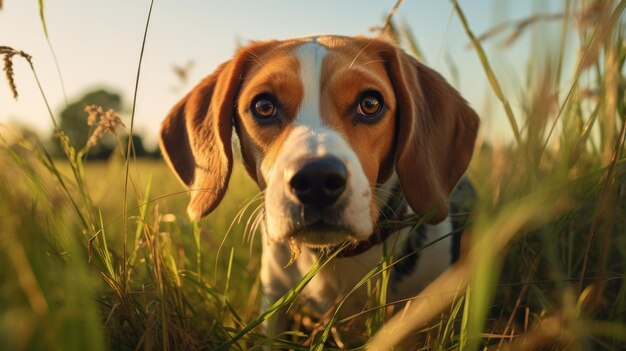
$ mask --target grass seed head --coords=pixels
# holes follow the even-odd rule
[[[13,62],[12,59],[15,53],[13,52],[5,52],[3,56],[4,69],[7,80],[14,99],[17,99],[18,94],[14,78]]]
[[[0,46],[0,53],[3,57],[3,64],[6,77],[9,84],[9,87],[13,95],[14,99],[17,99],[18,94],[14,78],[13,61],[13,57],[16,55],[23,57],[32,67],[32,56],[23,51],[19,51],[7,46]],[[0,9],[2,8],[2,4],[1,0],[0,1]]]
[[[110,109],[105,112],[102,106],[90,105],[85,108],[85,110],[88,114],[87,119],[87,124],[90,126],[96,126],[88,140],[86,146],[90,148],[96,145],[99,139],[109,131],[115,135],[115,129],[119,126],[125,127],[118,114],[112,109]]]

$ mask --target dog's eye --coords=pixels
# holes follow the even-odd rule
[[[251,105],[251,110],[255,118],[261,120],[265,120],[270,119],[276,116],[277,110],[275,99],[271,95],[267,94],[262,94],[254,98]]]
[[[367,91],[361,95],[358,105],[356,107],[356,111],[357,115],[363,119],[374,119],[380,116],[384,108],[384,102],[381,94],[375,91]]]

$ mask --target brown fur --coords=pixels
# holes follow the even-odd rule
[[[192,220],[196,220],[211,212],[220,202],[226,190],[232,169],[232,121],[235,102],[241,83],[241,77],[248,65],[252,62],[251,58],[270,47],[272,42],[251,45],[239,51],[232,60],[221,65],[216,71],[201,82],[171,110],[162,125],[160,145],[166,160],[176,173],[181,181],[191,190],[191,200],[187,210],[189,216]]]
[[[479,124],[478,117],[456,90],[452,87],[436,72],[399,50],[389,46],[383,53],[389,73],[392,79],[398,104],[397,116],[398,120],[397,131],[396,170],[399,176],[403,193],[408,203],[417,214],[424,215],[432,213],[428,223],[439,223],[448,215],[448,196],[469,165]]]

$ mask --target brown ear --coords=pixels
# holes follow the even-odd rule
[[[395,48],[387,61],[397,100],[397,131],[396,168],[406,200],[416,214],[423,216],[432,214],[428,223],[438,223],[448,215],[448,196],[467,168],[472,156],[479,123],[478,116],[456,90],[447,83],[441,75],[399,50]]]
[[[253,48],[259,45],[253,46],[241,51],[230,61],[223,64],[212,74],[203,80],[172,109],[162,124],[160,142],[162,152],[167,162],[190,191],[191,199],[187,209],[188,216],[193,220],[197,220],[211,212],[219,204],[227,188],[232,168],[232,152],[231,141],[235,102],[240,86],[245,66],[249,63]]]

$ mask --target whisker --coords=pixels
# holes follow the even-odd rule
[[[254,215],[254,219],[251,224],[250,229],[250,231],[248,237],[248,242],[252,242],[261,222],[265,216],[265,207],[263,206],[259,206],[257,211],[256,211]]]
[[[250,52],[250,62],[254,63],[260,66],[263,66],[265,63],[262,58],[255,53],[254,52]]]
[[[372,40],[364,46],[356,55],[350,64],[348,68],[352,68],[352,67],[356,62],[358,58],[369,46],[375,42],[375,40]]]
[[[228,227],[225,234],[218,247],[216,254],[215,261],[216,265],[215,272],[215,277],[217,277],[217,268],[220,265],[218,264],[221,251],[226,242],[227,239],[236,223],[240,223],[242,218],[246,211],[252,204],[253,202],[258,200],[264,192],[261,191],[260,193],[252,197],[252,199],[247,202],[233,219]]]
[[[250,206],[254,204],[254,202],[258,201],[262,199],[264,195],[264,191],[260,192],[254,196],[244,204],[234,217],[234,220],[238,221],[237,222],[237,223],[241,223],[242,218],[245,213]]]
[[[259,218],[262,218],[262,210],[261,210],[256,213],[255,214],[250,226],[249,232],[247,236],[248,237],[247,241],[249,245],[249,254],[251,257],[252,253],[254,244],[254,238],[256,234],[256,230],[258,230],[258,224]]]
[[[395,215],[397,208],[392,208],[389,204],[389,200],[400,195],[397,192],[397,185],[390,185],[386,184],[376,183],[374,186],[373,197],[376,202],[382,204],[383,208],[378,209],[380,214],[386,220],[390,220],[384,210],[390,210],[392,215]],[[380,195],[385,195],[388,197],[384,198]]]
[[[258,214],[261,209],[262,211],[263,204],[261,204],[255,208],[250,215],[246,223],[244,230],[243,240],[245,242],[251,238],[252,234],[250,231]]]
[[[367,65],[373,63],[378,63],[382,62],[383,63],[387,61],[384,60],[369,60],[371,61],[363,62],[362,65]]]
[[[254,222],[250,242],[250,252],[252,251],[253,241],[254,243],[254,238],[256,234],[259,230],[259,226],[262,225],[263,221],[265,217],[265,210],[263,207],[262,210],[257,214],[257,218]]]
[[[378,183],[374,183],[373,186],[377,189],[393,190],[393,189],[397,187],[397,184]]]
[[[385,208],[379,208],[378,210],[379,214],[383,216],[386,219],[384,220],[389,220],[386,213],[385,214],[385,209],[387,209],[392,212],[390,213],[393,215],[395,215],[397,209],[392,208],[389,204],[377,195],[374,195],[375,200],[382,203],[384,207]]]

